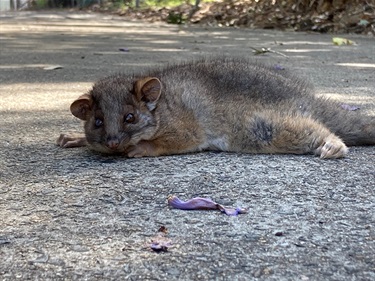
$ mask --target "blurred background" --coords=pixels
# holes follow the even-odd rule
[[[171,24],[200,24],[214,26],[231,26],[301,31],[353,33],[370,35],[375,36],[375,0],[244,0],[240,1],[226,0],[117,0],[0,0],[0,11],[39,10],[57,10],[62,9],[71,11],[98,12],[116,14],[129,18],[146,20],[151,22],[160,21],[167,22]]]

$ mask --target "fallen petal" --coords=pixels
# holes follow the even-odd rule
[[[178,197],[174,196],[170,196],[168,199],[168,204],[174,208],[184,210],[214,210],[218,209],[217,203],[213,202],[211,199],[205,198],[201,198],[197,197],[187,201],[183,201],[178,198]]]
[[[150,246],[151,249],[157,252],[162,252],[160,251],[167,252],[169,247],[171,247],[172,243],[172,242],[168,240],[164,240],[161,236],[160,238],[158,238],[162,240],[152,240]]]
[[[236,208],[231,208],[225,207],[221,205],[219,205],[219,210],[229,216],[237,216],[239,214],[243,214],[247,213],[247,209],[238,207]]]
[[[278,64],[276,64],[275,66],[274,64],[274,69],[277,70],[285,70],[285,67],[282,66]]]
[[[360,107],[356,106],[354,106],[346,104],[341,104],[341,107],[345,110],[351,111],[355,111],[360,109]]]
[[[243,214],[247,213],[247,209],[238,207],[236,208],[228,208],[221,205],[207,198],[202,198],[198,197],[185,201],[180,200],[178,197],[174,196],[169,196],[168,199],[168,204],[172,207],[177,209],[186,210],[219,210],[229,216],[235,216],[239,214]]]

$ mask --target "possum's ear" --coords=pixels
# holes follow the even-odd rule
[[[85,94],[81,96],[71,104],[70,109],[71,113],[76,117],[82,120],[87,121],[88,117],[88,114],[91,110],[91,104],[92,104],[90,95],[89,94]]]
[[[138,80],[135,85],[135,94],[138,101],[144,101],[146,104],[149,110],[152,111],[156,106],[158,99],[160,98],[162,85],[161,84],[160,80],[157,78],[152,77],[149,77]]]

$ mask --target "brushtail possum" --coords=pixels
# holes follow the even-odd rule
[[[56,142],[62,147],[70,147],[87,145],[94,150],[105,153],[118,153],[130,157],[156,156],[187,153],[208,150],[247,153],[269,153],[314,154],[324,158],[341,158],[348,152],[348,145],[375,145],[375,118],[342,109],[339,103],[315,96],[311,87],[305,82],[285,72],[250,61],[233,59],[206,59],[164,67],[133,75],[113,75],[98,81],[88,93],[81,96],[71,104],[70,109],[73,115],[84,121],[85,136],[74,136],[62,134]]]

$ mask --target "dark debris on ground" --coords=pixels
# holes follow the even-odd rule
[[[354,33],[375,36],[375,0],[302,0],[298,1],[290,0],[267,0],[263,1],[245,0],[241,1],[225,0],[221,0],[208,3],[203,2],[199,4],[198,9],[193,5],[184,4],[173,8],[129,8],[115,11],[115,13],[129,18],[147,20],[152,22],[157,21],[163,21],[176,24],[189,23],[213,26],[227,26],[270,29],[305,31],[311,31],[325,33]],[[96,10],[105,11],[109,9],[96,7]]]

